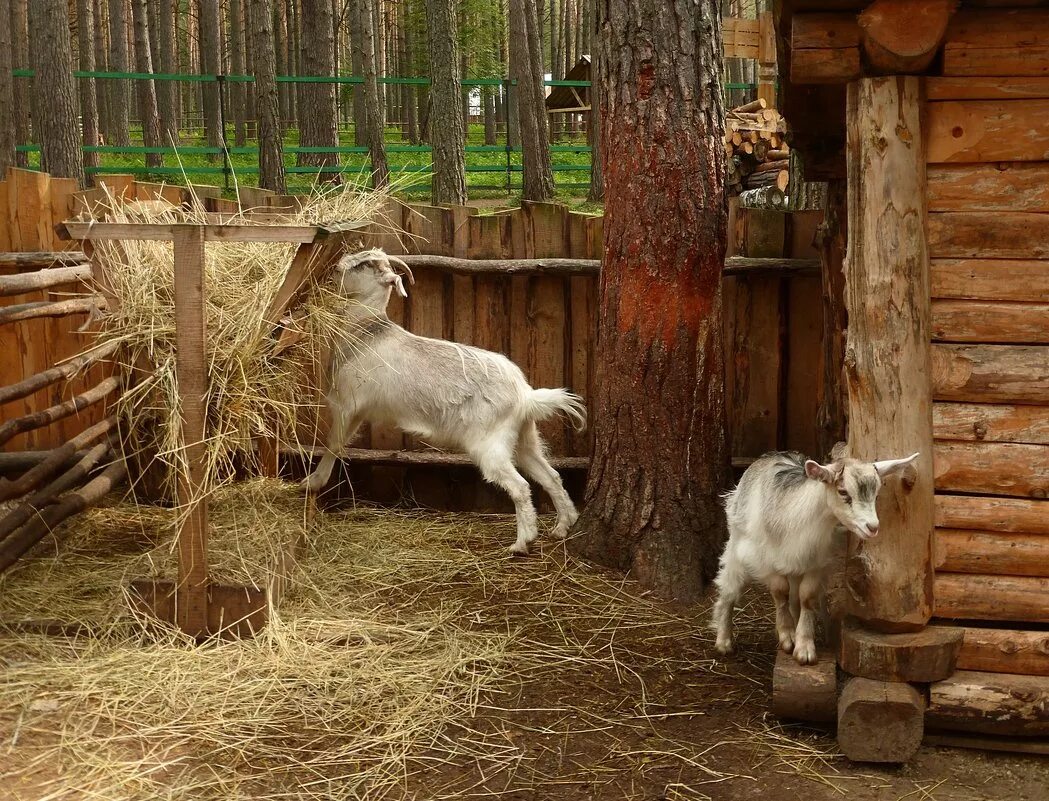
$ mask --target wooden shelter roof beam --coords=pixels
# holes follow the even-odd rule
[[[204,242],[269,242],[310,243],[320,240],[333,233],[344,233],[364,228],[366,223],[350,222],[327,226],[301,225],[264,225],[202,224]],[[163,241],[174,241],[175,231],[182,224],[86,222],[69,220],[58,226],[58,235],[65,240],[109,241],[114,240]]]

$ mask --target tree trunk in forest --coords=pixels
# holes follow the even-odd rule
[[[538,18],[536,0],[510,0],[510,57],[511,77],[517,82],[514,112],[519,121],[522,151],[522,200],[549,201],[554,196],[554,185],[550,159],[549,136],[543,86],[543,69],[538,30]]]
[[[244,75],[255,75],[254,50],[250,45],[252,34],[250,0],[234,0],[241,4],[243,32],[242,37],[244,53],[243,70]],[[255,93],[250,85],[246,83],[241,83],[242,102],[244,107],[245,127],[245,133],[248,140],[257,139],[257,110],[255,104]],[[271,11],[271,32],[275,29],[275,15]]]
[[[244,10],[240,0],[230,0],[229,15],[230,66],[231,74],[240,76],[247,74],[246,65],[245,28]],[[246,126],[247,122],[247,84],[238,81],[228,83],[228,89],[234,125],[234,141],[236,147],[244,147],[247,142]]]
[[[300,65],[299,38],[299,17],[296,3],[292,0],[284,0],[288,27],[287,38],[285,43],[286,75],[301,75]],[[287,127],[298,128],[298,112],[299,106],[298,84],[287,84],[288,112],[287,117],[282,117]]]
[[[377,76],[381,77],[385,76],[386,53],[387,47],[384,25],[384,0],[372,0],[371,18],[372,22],[371,28],[374,46],[374,63]],[[377,83],[377,95],[379,102],[380,117],[381,121],[380,129],[384,131],[386,122],[386,100],[387,88],[385,84]]]
[[[11,0],[0,0],[0,108],[9,110],[0,115],[0,177],[6,177],[8,168],[16,165],[16,131],[14,109],[14,79],[12,75],[13,59],[10,22],[11,18]]]
[[[89,35],[93,50],[93,62],[97,71],[108,71],[108,24],[104,0],[91,0],[93,17],[93,28]],[[110,100],[111,94],[106,80],[96,80],[95,85],[96,108],[99,144],[110,144],[105,135],[110,117]]]
[[[275,55],[275,67],[277,75],[286,75],[290,74],[287,55],[287,44],[289,36],[286,0],[276,0],[273,17],[274,21]],[[292,127],[291,112],[289,101],[289,90],[290,84],[281,83],[277,85],[279,109],[279,117],[282,129]],[[246,0],[246,23],[250,31],[254,32],[255,26],[253,14],[260,13],[253,9],[253,0]],[[256,119],[259,115],[258,96],[256,92]],[[259,68],[255,64],[255,72]]]
[[[106,81],[109,91],[109,118],[105,121],[107,144],[126,147],[130,145],[130,113],[131,91],[130,80],[111,79]],[[129,72],[128,23],[127,0],[108,0],[110,47],[108,69],[113,72]]]
[[[500,63],[505,66],[505,74],[512,80],[504,85],[503,110],[506,126],[507,146],[515,149],[519,147],[521,142],[520,115],[518,114],[519,88],[512,84],[513,74],[513,64],[511,56],[509,14],[507,0],[500,0],[502,13],[501,17],[506,23],[504,30],[499,42],[500,58]]]
[[[218,0],[199,0],[199,46],[202,72],[206,74],[217,75],[222,73],[219,10]],[[224,138],[222,128],[219,83],[213,81],[202,83],[204,128],[208,147],[217,148],[222,146]]]
[[[432,202],[465,205],[467,198],[465,167],[465,131],[459,70],[460,65],[457,21],[453,0],[426,0],[426,13],[431,82],[428,105],[430,138],[433,152]]]
[[[13,69],[30,69],[28,31],[28,11],[27,0],[11,0],[11,28]],[[31,144],[34,139],[30,117],[30,100],[32,80],[27,78],[14,78],[13,83],[14,103],[9,112],[14,116],[16,145]],[[24,167],[28,165],[28,153],[17,153],[15,158],[17,166]]]
[[[418,87],[414,85],[405,85],[403,95],[403,105],[402,114],[405,118],[407,129],[407,138],[410,144],[417,145],[420,141],[418,110]],[[407,12],[403,21],[402,28],[404,55],[401,63],[410,66],[411,77],[415,77],[414,62],[413,35],[410,12]]]
[[[356,21],[361,31],[362,62],[364,83],[363,85],[369,153],[374,187],[379,188],[389,185],[389,168],[387,164],[381,103],[376,72],[375,21],[373,0],[354,0],[357,10]]]
[[[727,477],[722,340],[721,282],[726,232],[721,74],[722,49],[720,5],[713,0],[676,5],[676,15],[667,15],[655,0],[609,0],[602,38],[596,45],[602,85],[606,199],[596,362],[597,386],[591,409],[595,436],[583,513],[568,546],[587,557],[624,570],[657,594],[688,602],[697,600],[715,570],[726,530],[719,495]]]
[[[159,5],[157,17],[159,26],[157,33],[160,73],[173,74],[178,72],[176,45],[177,40],[176,26],[177,0],[150,0]],[[178,143],[179,120],[178,115],[178,99],[179,83],[174,81],[159,81],[155,85],[163,146],[172,146]]]
[[[41,148],[41,169],[57,177],[75,178],[80,185],[84,186],[84,171],[79,126],[79,111],[70,32],[68,3],[63,0],[30,0],[30,50],[34,75],[32,83],[33,113],[34,126]]]
[[[259,187],[281,193],[286,192],[286,186],[279,101],[276,79],[276,41],[274,36],[272,0],[251,0],[249,17],[252,35],[252,49],[254,53],[254,90],[258,129],[259,155]]]
[[[92,0],[77,0],[77,34],[79,70],[87,72],[95,72],[95,53],[92,39],[95,34],[95,25]],[[82,125],[82,141],[85,146],[99,146],[99,123],[96,90],[96,80],[92,78],[79,78],[78,83]],[[83,154],[84,168],[97,166],[99,162],[98,152],[87,152]],[[0,18],[4,15],[0,9]],[[0,40],[0,49],[4,45]],[[0,165],[4,162],[0,156]],[[0,72],[4,68],[0,65]]]
[[[593,29],[591,33],[591,85],[589,89],[590,110],[588,122],[588,142],[591,148],[591,173],[588,200],[592,202],[601,202],[604,198],[604,182],[603,177],[601,87],[599,62],[601,50],[600,44],[603,34],[603,7],[595,3],[592,18]]]
[[[334,28],[330,0],[304,0],[301,4],[301,37],[300,41],[304,76],[331,76],[334,72]],[[310,83],[303,85],[303,90],[300,94],[300,143],[305,146],[335,148],[338,144],[338,139],[335,94],[335,85],[331,83]],[[299,153],[298,164],[318,167],[337,166],[339,162],[338,155],[334,153]]]
[[[351,98],[354,129],[354,142],[356,147],[364,147],[368,145],[367,115],[363,84],[353,84]],[[363,74],[363,33],[360,23],[358,14],[354,12],[352,21],[350,43],[351,68],[354,75],[359,76]],[[358,0],[348,0],[356,4]]]
[[[144,146],[153,148],[160,147],[162,143],[155,87],[153,80],[140,79],[135,81],[140,117],[142,125]],[[136,72],[149,74],[153,72],[149,40],[147,0],[131,0],[132,4],[135,48]],[[145,159],[147,167],[162,167],[163,157],[157,153],[147,153]]]
[[[493,145],[497,144],[496,112],[495,99],[495,87],[485,85],[482,89],[483,115],[484,125],[484,141],[485,145]]]
[[[563,44],[562,13],[567,4],[566,0],[562,0],[559,7],[554,0],[550,0],[550,53],[551,75],[553,80],[564,80],[564,75],[562,51]],[[550,116],[550,137],[552,143],[560,140],[561,130],[561,114]]]

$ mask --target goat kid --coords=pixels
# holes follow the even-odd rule
[[[335,268],[339,293],[348,299],[345,335],[333,344],[329,370],[330,389],[326,398],[332,421],[326,451],[316,469],[304,482],[308,490],[317,492],[327,484],[338,453],[364,422],[391,425],[441,446],[465,452],[478,467],[486,480],[503,488],[515,503],[518,536],[510,551],[523,556],[538,535],[536,514],[526,476],[537,482],[552,499],[558,516],[552,534],[562,539],[579,516],[555,469],[550,465],[536,423],[560,414],[572,420],[581,431],[586,423],[582,399],[564,389],[533,389],[515,364],[502,355],[482,349],[415,335],[391,321],[385,312],[393,289],[407,298],[402,277],[393,270],[392,261],[404,267],[412,284],[414,280],[406,263],[377,249],[344,256]]]
[[[715,582],[719,594],[713,608],[712,625],[716,632],[716,650],[725,655],[735,651],[732,626],[733,609],[745,585],[759,581],[767,586],[776,605],[776,629],[780,647],[803,665],[816,663],[815,614],[821,600],[825,575],[832,558],[834,531],[840,526],[864,540],[877,536],[880,527],[875,503],[884,479],[903,470],[918,457],[917,453],[905,458],[868,463],[844,457],[842,443],[834,448],[831,464],[821,464],[795,452],[773,452],[760,457],[746,470],[736,488],[724,496],[729,534]]]

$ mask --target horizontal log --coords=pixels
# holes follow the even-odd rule
[[[61,317],[77,314],[89,313],[98,308],[103,301],[100,296],[89,296],[91,297],[75,298],[55,302],[43,301],[21,304],[5,307],[0,307],[0,324],[10,323],[32,319]]]
[[[934,732],[924,734],[923,745],[942,748],[962,748],[983,751],[1044,755],[1049,755],[1049,742],[1044,739],[976,734],[957,732]]]
[[[926,82],[927,99],[931,101],[954,100],[989,100],[1049,98],[1049,77],[1012,77],[1004,79],[999,77],[927,77]]]
[[[78,413],[100,402],[118,389],[122,383],[122,377],[114,376],[104,380],[94,387],[68,400],[34,413],[5,421],[0,427],[0,446],[19,434],[43,427]]]
[[[81,251],[47,251],[43,252],[6,252],[0,253],[0,268],[7,268],[26,269],[30,268],[39,269],[51,267],[58,265],[78,265],[88,262],[88,257]]]
[[[413,268],[429,268],[440,272],[469,275],[480,274],[525,275],[554,275],[565,276],[598,275],[600,268],[600,260],[592,259],[565,259],[553,258],[531,259],[471,259],[432,255],[403,255],[397,257]]]
[[[1049,404],[1049,346],[933,344],[932,349],[932,391],[935,400],[971,402]]]
[[[927,205],[930,212],[952,211],[971,212],[979,211],[1012,212],[1049,212],[1049,164],[1041,162],[995,163],[930,165],[927,169]]]
[[[38,465],[51,455],[52,451],[16,451],[14,452],[0,452],[0,476],[9,476],[13,474],[20,474]],[[79,453],[71,456],[69,462],[79,459],[83,454]]]
[[[1023,676],[973,671],[959,671],[947,679],[929,685],[929,700],[925,718],[926,726],[932,729],[941,729],[989,734],[1039,736],[1049,735],[1049,678],[1038,676]]]
[[[814,12],[794,14],[791,21],[791,52],[803,49],[834,49],[858,47],[860,40],[860,26],[855,16],[843,14]]]
[[[927,159],[929,163],[958,163],[1016,161],[1043,161],[1049,158],[1049,99],[1033,99],[1024,101],[996,100],[931,102],[927,104]]]
[[[1014,301],[1049,302],[1049,260],[953,259],[932,259],[930,268],[932,298],[966,298],[996,301]]]
[[[129,240],[134,241],[173,241],[175,230],[180,224],[146,223],[123,223],[66,221],[55,228],[60,238],[93,241]],[[203,225],[205,242],[231,242],[310,243],[323,238],[328,229],[318,226],[288,225]],[[339,230],[365,227],[366,223],[345,223],[338,226]]]
[[[739,198],[740,207],[776,211],[785,209],[786,203],[786,198],[783,191],[777,185],[769,185],[753,189],[748,189],[740,193]]]
[[[73,376],[90,366],[103,360],[114,353],[119,346],[119,341],[112,340],[75,357],[59,365],[29,377],[18,383],[0,388],[0,404],[23,398],[33,394],[41,389]]]
[[[1012,9],[1008,10],[983,11],[977,10],[959,12],[950,23],[943,52],[943,74],[950,76],[1043,76],[1049,74],[1049,12],[1045,9]]]
[[[996,497],[979,497],[956,495],[936,494],[935,499],[935,523],[937,527],[1028,533],[1049,534],[1049,501]]]
[[[1049,497],[1049,446],[1032,444],[939,441],[934,444],[934,480],[937,491],[1028,497],[1041,500]]]
[[[952,403],[945,402],[933,404],[933,418],[934,438],[942,440],[955,440],[989,442],[1004,442],[1049,445],[1049,407],[1007,404]]]
[[[817,662],[813,665],[799,665],[793,657],[780,650],[777,653],[773,674],[772,711],[778,718],[824,723],[833,723],[837,716],[837,665],[833,652],[822,651],[817,654]]]
[[[470,458],[463,454],[432,451],[387,450],[356,448],[347,448],[340,453],[340,457],[352,463],[360,463],[390,466],[470,466],[474,464]],[[549,459],[552,466],[559,470],[586,470],[589,464],[589,457],[555,456]],[[315,453],[310,449],[284,450],[287,453],[312,457]]]
[[[64,284],[85,281],[91,277],[92,269],[89,264],[80,264],[71,266],[44,269],[33,272],[4,276],[0,276],[0,296],[8,296],[17,295],[49,288]]]
[[[1049,577],[1049,536],[1042,534],[1012,533],[963,529],[936,529],[934,563],[936,570],[948,573],[966,573],[986,575],[1007,575]]]
[[[724,276],[777,274],[800,275],[811,275],[819,273],[820,264],[818,259],[794,259],[774,257],[766,258],[756,258],[733,256],[725,259]]]
[[[796,49],[791,52],[790,78],[792,83],[801,84],[832,84],[847,83],[862,76],[863,72],[860,57],[860,50],[858,46],[830,49]]]
[[[930,257],[937,258],[1049,259],[1049,214],[1018,212],[940,212],[928,214],[927,232]]]
[[[1049,303],[1032,303],[950,299],[938,299],[931,302],[931,334],[933,341],[1014,344],[1049,344]]]
[[[941,572],[934,576],[935,617],[960,620],[990,620],[1032,623],[1049,623],[1049,578],[1024,576],[992,576]]]
[[[1008,629],[964,627],[964,638],[957,665],[958,669],[1015,674],[1049,676],[1049,632]]]

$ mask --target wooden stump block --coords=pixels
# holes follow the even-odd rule
[[[839,656],[842,669],[855,676],[882,681],[897,682],[930,682],[945,679],[954,671],[963,640],[964,629],[949,627],[931,627],[915,632],[888,634],[867,630],[851,619],[843,626]]]
[[[790,654],[778,650],[773,676],[772,712],[778,717],[812,722],[827,723],[834,722],[837,715],[837,668],[833,653],[826,651],[820,651],[816,664],[809,666],[799,665]]]
[[[924,702],[918,691],[909,684],[877,681],[864,678],[853,678],[846,683],[838,702],[838,742],[846,757],[853,761],[889,763],[902,763],[911,758],[920,746],[923,735]]]

